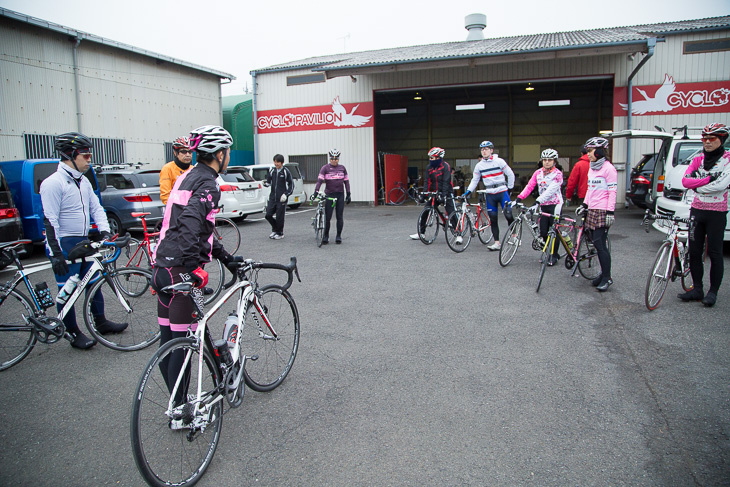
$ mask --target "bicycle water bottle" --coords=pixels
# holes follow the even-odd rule
[[[224,337],[228,343],[230,348],[234,347],[236,342],[238,326],[237,328],[238,323],[237,314],[233,312],[230,312],[225,323],[224,332]]]
[[[72,295],[80,281],[79,275],[77,274],[70,277],[66,282],[59,292],[56,297],[56,303],[63,305],[67,302],[68,298]]]
[[[567,244],[569,249],[572,250],[573,246],[573,243],[568,232],[566,231],[562,231],[562,236],[565,241]]]

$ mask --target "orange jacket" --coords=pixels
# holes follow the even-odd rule
[[[188,169],[183,169],[178,166],[174,160],[164,165],[160,172],[160,197],[164,205],[166,205],[171,191],[178,177],[188,170],[193,165],[189,165]]]

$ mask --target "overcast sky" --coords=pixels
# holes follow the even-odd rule
[[[483,1],[461,0],[425,0],[420,2],[384,0],[355,1],[313,0],[234,0],[230,1],[154,0],[0,0],[1,7],[124,43],[232,74],[238,79],[224,88],[223,95],[241,94],[246,86],[251,89],[250,70],[320,55],[466,40],[464,17],[472,13],[487,14],[486,38],[550,32],[558,32],[704,18],[730,15],[730,0],[717,0],[700,4],[685,0],[613,0],[604,2],[555,0]]]

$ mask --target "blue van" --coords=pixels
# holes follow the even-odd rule
[[[29,239],[36,243],[44,241],[45,235],[44,219],[41,199],[39,191],[41,183],[48,177],[56,172],[60,159],[34,159],[29,160],[1,161],[0,165],[13,197],[16,206],[19,211],[22,222],[24,238]],[[100,202],[101,198],[96,177],[92,167],[85,173]]]

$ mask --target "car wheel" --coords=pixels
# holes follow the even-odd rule
[[[110,228],[110,232],[112,235],[122,233],[123,229],[120,219],[115,215],[107,212],[107,217]]]
[[[290,205],[289,208],[294,210],[295,209],[299,208],[302,205],[300,204],[292,204],[294,205]]]

